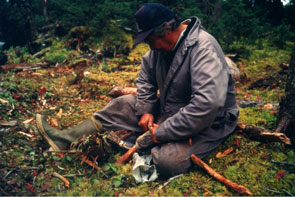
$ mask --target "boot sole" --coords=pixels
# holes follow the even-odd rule
[[[47,134],[44,129],[42,125],[42,121],[41,116],[42,115],[38,114],[36,116],[36,121],[39,134],[44,138],[54,151],[61,151],[60,149],[54,142]]]

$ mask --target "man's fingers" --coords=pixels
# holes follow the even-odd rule
[[[153,127],[154,119],[155,118],[151,117],[148,122],[147,128],[148,126],[147,130],[148,130]]]
[[[152,125],[154,121],[154,116],[151,114],[150,114],[146,113],[148,114],[143,114],[139,122],[138,123],[138,124],[144,132],[148,130],[149,130],[150,125]]]
[[[141,127],[142,131],[146,131],[146,124],[142,122],[140,122],[137,124]]]

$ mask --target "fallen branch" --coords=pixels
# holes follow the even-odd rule
[[[197,155],[192,154],[191,157],[192,161],[197,165],[205,170],[208,174],[228,187],[240,193],[240,194],[247,195],[253,195],[247,188],[232,181],[227,179],[221,175],[209,166],[196,156]]]
[[[0,164],[0,168],[14,168],[18,170],[38,170],[43,169],[45,168],[35,167],[21,166],[10,166],[2,164]]]
[[[73,150],[62,150],[58,151],[50,150],[50,149],[43,152],[54,153],[83,153],[81,151]]]
[[[266,131],[262,128],[256,127],[255,126],[238,123],[237,129],[241,129],[249,138],[255,140],[260,141],[279,142],[290,145],[291,143],[290,139],[283,133],[279,133],[275,132]]]
[[[118,146],[127,150],[129,150],[131,147],[118,136],[114,131],[110,131],[108,134],[103,137],[103,139],[105,139],[113,143],[118,145]]]
[[[280,161],[271,160],[271,163],[282,165],[293,167],[295,167],[295,163],[279,162]]]
[[[32,59],[37,57],[40,56],[44,55],[44,54],[50,50],[50,47],[46,47],[48,48],[45,48],[38,52],[32,55]]]
[[[116,164],[122,164],[130,160],[134,154],[135,153],[137,152],[136,145],[135,145],[131,148],[122,156],[121,157],[119,160],[117,160]],[[150,130],[152,133],[153,127],[151,126],[149,126],[148,130],[149,128],[149,132]]]
[[[130,133],[127,133],[121,136],[120,138],[122,141],[134,135],[134,133],[132,132],[128,132]]]
[[[289,195],[290,196],[295,196],[289,192],[288,191],[284,189],[283,191]]]
[[[114,87],[108,94],[115,97],[129,94],[137,94],[137,88],[129,87]]]
[[[6,72],[11,71],[17,72],[31,70],[36,70],[41,68],[45,68],[49,66],[51,64],[45,63],[22,63],[20,64],[12,64],[4,65],[0,66],[0,72],[8,73]]]
[[[136,146],[134,146],[128,150],[123,156],[121,156],[119,160],[117,160],[116,164],[122,164],[130,160],[134,154],[136,152],[137,152]]]
[[[16,121],[5,121],[1,120],[0,122],[0,126],[8,126],[12,127],[17,125],[19,123]]]
[[[281,192],[274,190],[262,187],[260,187],[261,189],[271,192],[278,194],[281,194]]]
[[[87,159],[83,160],[83,162],[94,168],[98,170],[100,170],[100,168],[96,165],[97,164],[91,161],[86,158]]]
[[[69,188],[70,186],[70,184],[68,180],[64,177],[56,172],[53,172],[52,176],[53,174],[53,176],[58,178],[64,182],[65,186],[65,187]]]
[[[16,133],[18,133],[18,134],[28,137],[30,140],[33,136],[33,135],[25,133],[26,132],[20,131]]]
[[[161,190],[162,189],[171,182],[175,179],[183,175],[184,174],[181,174],[174,176],[170,178],[163,184],[158,187],[157,190]]]

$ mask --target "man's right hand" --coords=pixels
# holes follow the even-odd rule
[[[139,120],[138,124],[141,128],[143,132],[145,132],[149,130],[149,126],[152,126],[154,122],[154,116],[152,114],[148,113],[142,115],[140,120]]]

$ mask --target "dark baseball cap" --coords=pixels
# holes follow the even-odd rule
[[[170,9],[159,3],[145,3],[135,14],[136,24],[137,22],[138,33],[133,45],[134,48],[137,44],[138,44],[143,41],[151,34],[154,29],[163,23],[170,20],[175,17],[175,15]]]

